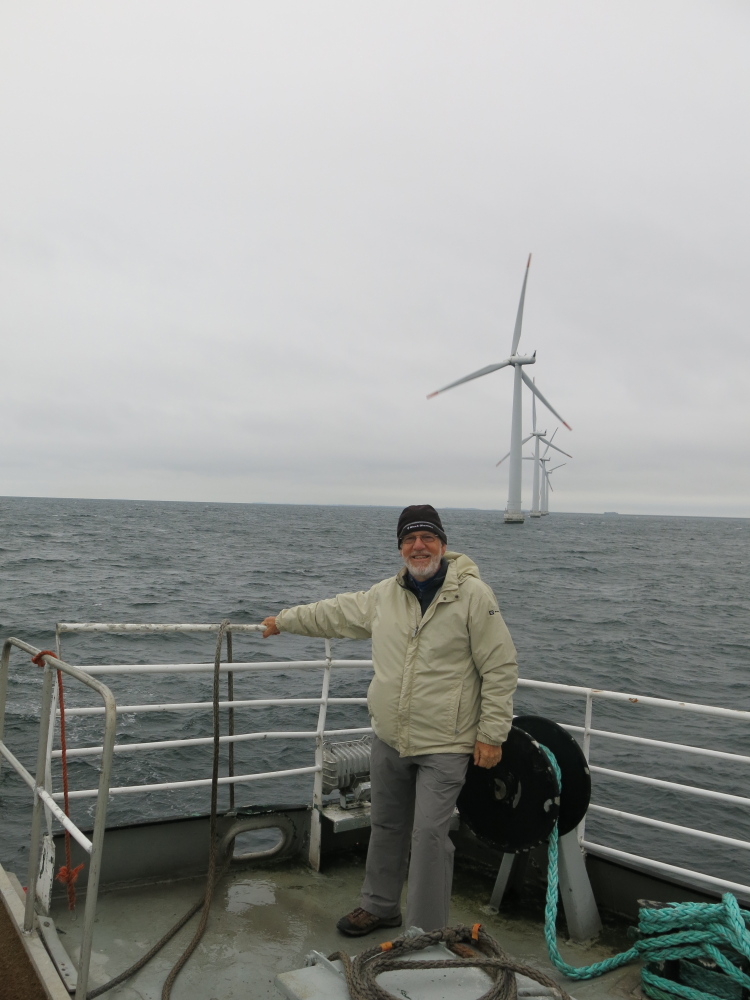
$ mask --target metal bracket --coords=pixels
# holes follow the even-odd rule
[[[489,906],[495,910],[499,910],[505,892],[509,881],[516,855],[504,852],[490,900]]]
[[[53,885],[55,852],[53,837],[47,834],[43,836],[39,869],[39,875],[36,888],[36,897],[44,913],[48,914],[50,910],[51,898]]]
[[[65,986],[70,993],[75,993],[77,986],[77,972],[74,964],[68,955],[59,939],[54,923],[49,917],[41,916],[38,920],[38,930],[57,970]]]
[[[353,784],[339,790],[339,802],[342,809],[356,808],[366,802],[370,803],[371,789],[371,781],[365,781],[355,780]]]
[[[583,941],[595,937],[602,930],[602,924],[586,868],[584,855],[579,843],[575,829],[559,838],[559,887],[568,929],[569,937],[574,941]]]
[[[601,930],[602,924],[585,865],[585,858],[578,841],[576,829],[559,838],[559,887],[568,929],[569,938],[574,941],[584,941],[597,936]],[[508,885],[516,855],[504,853],[488,906],[494,909],[499,909]]]

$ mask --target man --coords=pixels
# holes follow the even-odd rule
[[[374,676],[368,690],[368,706],[374,733],[371,760],[371,833],[360,907],[338,920],[338,929],[356,937],[381,927],[401,926],[400,899],[408,863],[407,925],[430,930],[448,925],[454,847],[449,836],[450,822],[472,753],[475,764],[488,769],[499,762],[512,719],[512,699],[517,679],[515,650],[491,589],[481,581],[476,565],[467,556],[447,551],[447,538],[439,514],[431,505],[413,505],[401,512],[396,533],[404,564],[399,573],[365,591],[288,609],[264,620],[264,638],[282,632],[329,638],[372,638]]]

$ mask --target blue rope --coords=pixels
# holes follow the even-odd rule
[[[674,903],[659,909],[641,908],[639,915],[640,938],[631,949],[589,966],[575,967],[564,961],[557,947],[556,930],[559,879],[558,866],[558,827],[556,822],[549,838],[548,851],[548,878],[545,913],[545,937],[551,962],[567,977],[576,980],[589,980],[642,958],[646,964],[641,973],[643,990],[655,1000],[717,1000],[740,1000],[742,989],[750,989],[750,977],[737,966],[744,960],[750,961],[750,912],[741,910],[736,898],[730,893],[723,895],[721,904],[693,903]],[[679,960],[682,983],[660,976],[659,962]],[[547,747],[541,746],[548,758],[561,788],[561,773],[556,758]],[[688,959],[708,959],[717,965],[721,973],[694,963]]]

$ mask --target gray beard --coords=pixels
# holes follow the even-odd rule
[[[442,555],[437,554],[427,563],[419,563],[416,567],[412,566],[410,559],[405,556],[402,557],[408,571],[414,579],[421,581],[428,579],[436,574],[441,566]]]

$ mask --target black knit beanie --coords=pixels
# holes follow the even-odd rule
[[[404,509],[399,517],[397,531],[398,547],[401,548],[403,538],[409,533],[417,531],[428,531],[438,536],[444,544],[447,543],[447,536],[443,528],[440,516],[433,506],[426,504],[409,506]]]

